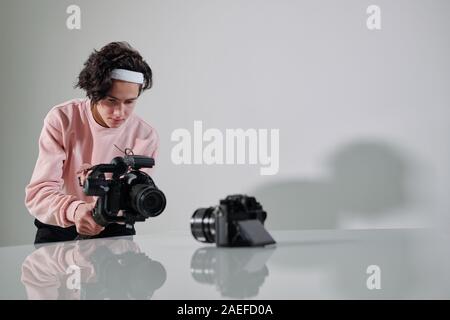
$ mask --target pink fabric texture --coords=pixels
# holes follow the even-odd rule
[[[75,99],[63,103],[52,108],[45,118],[43,127],[39,140],[39,155],[31,179],[25,190],[25,204],[30,213],[40,221],[44,223],[64,227],[74,225],[74,212],[80,203],[96,201],[93,197],[86,196],[79,185],[76,173],[83,163],[95,164],[108,163],[115,157],[125,155],[113,145],[123,150],[130,147],[136,155],[143,155],[156,158],[158,153],[159,139],[156,130],[134,113],[118,128],[104,128],[94,120],[90,107],[90,99]],[[153,169],[146,169],[142,171],[151,174]]]

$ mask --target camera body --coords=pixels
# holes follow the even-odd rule
[[[194,213],[191,219],[191,231],[194,238],[201,242],[214,243],[220,247],[249,246],[261,246],[275,243],[275,241],[266,230],[263,226],[267,216],[261,205],[255,198],[250,196],[237,194],[238,195],[230,195],[223,199],[218,206],[206,208],[197,209]]]
[[[139,169],[144,168],[153,168],[155,159],[143,156],[128,155],[123,157],[117,157],[112,160],[110,164],[100,164],[92,167],[91,172],[87,177],[83,185],[83,191],[86,195],[98,197],[93,213],[93,217],[96,223],[103,226],[113,223],[121,222],[131,225],[138,221],[144,221],[148,218],[157,216],[162,213],[166,205],[166,198],[162,191],[158,189],[150,176]],[[105,173],[112,173],[112,179],[106,179]],[[122,215],[118,214],[121,210]]]

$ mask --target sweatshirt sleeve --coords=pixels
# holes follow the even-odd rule
[[[140,169],[151,176],[152,176],[156,167],[158,166],[158,159],[157,159],[159,152],[159,136],[156,130],[154,129],[153,128],[149,136],[145,141],[146,141],[143,153],[141,154],[152,158],[155,160],[155,166],[152,168],[146,168]]]
[[[156,163],[156,158],[158,157],[159,151],[159,136],[156,130],[154,130],[153,133],[153,139],[150,140],[149,150],[150,150],[151,157],[155,159],[155,165]]]
[[[30,182],[25,189],[25,204],[30,213],[43,223],[65,227],[70,226],[74,224],[74,214],[77,206],[84,202],[71,195],[64,194],[62,190],[64,182],[62,177],[63,175],[63,166],[66,159],[66,153],[64,147],[61,121],[58,121],[56,110],[54,109],[45,117],[44,124],[39,140],[39,155]]]

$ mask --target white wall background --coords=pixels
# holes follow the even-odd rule
[[[197,207],[214,205],[229,193],[255,194],[268,212],[267,226],[272,229],[351,228],[413,227],[448,223],[450,178],[450,61],[450,2],[445,0],[409,0],[389,1],[342,0],[302,1],[276,0],[55,1],[0,0],[1,213],[0,242],[2,246],[32,242],[35,231],[32,218],[23,204],[24,189],[30,178],[38,152],[37,143],[44,117],[53,105],[85,94],[72,88],[76,78],[90,52],[112,41],[126,40],[141,52],[154,71],[154,87],[143,95],[138,104],[137,113],[159,130],[161,149],[155,180],[168,197],[168,207],[162,215],[136,226],[140,234],[189,228],[189,218]],[[177,128],[188,128],[192,133],[194,120],[202,120],[205,128],[280,128],[280,170],[276,176],[261,176],[256,165],[214,166],[199,165],[177,166],[171,163],[170,152],[175,143],[170,141],[170,134]],[[366,9],[371,3],[381,7],[382,30],[369,31],[366,26]],[[81,30],[68,30],[66,9],[72,3],[81,7]]]

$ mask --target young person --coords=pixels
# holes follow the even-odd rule
[[[76,86],[86,91],[87,98],[70,100],[52,108],[45,118],[43,127],[39,140],[39,155],[31,179],[25,190],[25,204],[30,213],[34,216],[37,229],[35,243],[63,241],[74,240],[79,234],[97,237],[108,237],[135,234],[135,230],[122,224],[109,224],[105,228],[95,223],[92,217],[92,210],[95,205],[95,198],[84,194],[79,184],[79,178],[86,178],[86,169],[93,165],[110,162],[114,157],[125,155],[119,150],[132,149],[134,154],[157,158],[159,139],[156,130],[133,112],[138,99],[144,90],[152,87],[152,71],[141,55],[126,42],[113,42],[91,53],[79,75]]]

